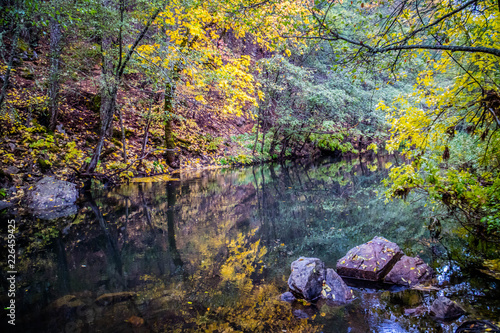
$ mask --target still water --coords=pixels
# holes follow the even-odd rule
[[[477,270],[482,255],[498,256],[498,249],[474,239],[458,226],[443,222],[439,230],[428,231],[429,214],[424,201],[416,197],[384,203],[382,180],[386,175],[387,158],[376,157],[371,159],[321,160],[313,162],[202,171],[180,176],[178,181],[146,183],[133,183],[109,190],[96,190],[81,203],[77,215],[50,221],[41,220],[31,216],[16,217],[20,221],[16,331],[22,332],[304,332],[454,332],[461,322],[471,319],[497,321],[500,316],[499,281]],[[382,236],[397,243],[407,255],[418,255],[435,269],[438,291],[388,290],[363,287],[353,288],[356,299],[347,305],[339,307],[317,304],[290,304],[279,301],[279,295],[286,291],[291,262],[301,256],[319,257],[330,268],[351,248],[375,237]],[[445,295],[461,303],[469,314],[453,322],[438,322],[424,312],[418,315],[408,314],[415,309],[426,309],[438,295]]]

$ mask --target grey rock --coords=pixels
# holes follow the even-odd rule
[[[27,193],[27,198],[28,208],[29,208],[35,211],[42,211],[60,208],[73,205],[77,199],[78,191],[75,184],[69,182],[58,180],[52,177],[44,177],[34,185],[34,189]]]
[[[56,127],[56,130],[61,133],[64,134],[66,134],[65,129],[64,131],[63,126],[62,124],[58,124]]]
[[[315,314],[315,313],[314,309],[310,308],[305,308],[303,309],[296,309],[292,312],[295,317],[299,319],[308,319],[312,318]]]
[[[236,124],[238,127],[242,127],[245,123],[246,121],[245,117],[238,117],[234,120],[236,120]]]
[[[315,300],[320,297],[322,290],[322,286],[326,276],[326,271],[324,263],[319,258],[311,258],[301,257],[291,264],[291,273],[288,281],[288,285],[292,293],[298,298],[302,298],[309,301]]]
[[[71,216],[77,214],[79,208],[75,205],[68,205],[70,206],[65,206],[52,209],[44,210],[38,210],[34,211],[34,215],[38,218],[45,220],[52,220],[57,219],[62,217]]]
[[[1,200],[0,201],[0,211],[1,211],[10,207],[14,205],[12,203]]]
[[[373,281],[380,281],[389,271],[402,256],[403,254],[398,245],[384,238],[376,236],[371,241],[351,249],[345,256],[338,260],[337,265],[337,272],[340,276]]]
[[[18,174],[20,170],[17,167],[13,166],[9,166],[4,170],[8,173],[12,175],[14,174]]]
[[[405,309],[404,312],[405,315],[414,316],[419,316],[425,313],[426,311],[425,307],[423,306],[419,306],[415,308]]]
[[[296,300],[296,297],[290,292],[286,292],[282,294],[281,293],[280,300],[285,302],[292,303]]]
[[[340,276],[332,269],[327,269],[326,277],[322,287],[321,297],[325,299],[330,302],[333,302],[339,304],[344,304],[353,298],[353,294],[351,289],[347,286]]]
[[[430,311],[432,315],[439,319],[445,320],[449,320],[456,319],[465,313],[462,307],[453,301],[446,297],[441,296],[435,300],[432,305]]]
[[[409,287],[424,283],[431,280],[433,275],[433,271],[421,258],[417,257],[411,257],[404,255],[394,266],[384,279],[384,282],[408,286]]]

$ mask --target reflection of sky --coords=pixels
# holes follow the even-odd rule
[[[454,270],[452,266],[448,265],[443,265],[445,266],[439,267],[436,270],[436,278],[439,284],[441,284],[446,281],[449,281],[450,277],[453,273]],[[455,270],[459,269],[457,268],[459,267],[455,267]]]
[[[376,332],[385,333],[408,332],[408,331],[401,327],[399,323],[392,320],[390,320],[386,319],[374,327],[374,331]],[[415,330],[411,330],[410,332],[417,331]]]

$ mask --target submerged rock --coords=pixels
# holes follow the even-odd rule
[[[47,219],[51,219],[70,215],[76,213],[76,206],[73,204],[76,202],[78,195],[78,191],[75,184],[69,182],[58,180],[52,177],[44,177],[34,185],[34,188],[28,192],[26,197],[27,205],[35,214],[41,218]]]
[[[466,313],[465,312],[462,307],[453,301],[446,297],[442,296],[434,301],[431,307],[430,311],[432,315],[439,319],[446,320],[450,320],[455,319]]]
[[[425,313],[426,312],[426,308],[422,305],[415,308],[407,309],[404,310],[404,314],[406,315],[413,316],[419,316]]]
[[[119,292],[115,293],[110,293],[104,294],[98,297],[95,302],[99,305],[104,306],[121,302],[127,301],[135,297],[137,295],[133,292]]]
[[[375,281],[380,281],[401,257],[403,254],[399,247],[396,243],[391,242],[384,238],[376,236],[371,241],[351,249],[345,256],[338,260],[337,265],[337,271],[339,275],[346,277]]]
[[[307,308],[295,309],[292,312],[295,317],[301,319],[309,319],[315,316],[316,315],[316,311],[315,309],[310,307],[305,307]]]
[[[326,271],[324,263],[319,258],[311,258],[302,257],[291,263],[291,273],[288,281],[288,285],[292,293],[298,298],[302,298],[309,301],[314,300],[320,297],[322,290],[323,282],[326,276]]]
[[[4,210],[5,209],[13,206],[13,204],[9,202],[1,200],[0,201],[0,211]]]
[[[334,270],[329,268],[327,271],[325,280],[323,283],[322,288],[321,297],[327,300],[340,304],[345,304],[349,300],[353,298],[352,290],[348,287],[342,279]]]
[[[48,312],[54,314],[61,314],[65,315],[73,312],[83,308],[86,306],[80,299],[73,295],[66,295],[49,304],[44,310]]]
[[[481,332],[500,333],[500,328],[497,326],[488,321],[484,320],[471,320],[463,323],[459,326],[455,332],[456,333],[462,333],[471,332],[469,333]]]
[[[433,273],[432,269],[419,257],[411,257],[404,255],[394,266],[386,276],[384,279],[384,282],[408,286],[409,287],[429,281],[432,279]]]
[[[139,327],[143,325],[144,323],[144,319],[140,317],[134,315],[130,317],[125,321],[127,322],[133,326],[135,327]]]

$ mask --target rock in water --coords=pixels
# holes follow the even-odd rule
[[[12,203],[1,200],[0,201],[0,211],[1,211],[12,206],[14,205]]]
[[[403,254],[398,245],[384,238],[376,236],[371,241],[351,249],[345,256],[338,260],[337,265],[337,271],[340,276],[375,281],[381,280],[400,258]]]
[[[71,209],[76,201],[78,196],[78,191],[75,184],[69,182],[58,180],[52,177],[44,177],[34,185],[33,190],[29,191],[27,195],[27,206],[38,215],[47,215],[53,218],[68,215],[77,209]]]
[[[98,297],[95,302],[99,305],[102,306],[118,303],[126,301],[133,299],[136,295],[134,292],[119,292],[115,293],[110,293],[104,294]]]
[[[290,292],[286,292],[282,294],[281,293],[280,300],[285,302],[292,303],[296,300],[296,297]]]
[[[428,265],[424,263],[422,259],[418,257],[411,257],[404,255],[394,266],[386,276],[384,279],[384,282],[391,283],[408,286],[409,287],[426,282],[432,279],[433,273],[432,269]]]
[[[309,301],[314,300],[321,296],[323,282],[326,277],[326,272],[324,263],[319,258],[311,258],[302,257],[291,263],[291,273],[288,281],[288,285],[293,294],[298,298],[302,298]]]
[[[327,269],[326,278],[323,284],[322,288],[321,297],[329,301],[332,301],[339,304],[345,304],[349,300],[353,298],[352,290],[348,287],[339,275],[332,269]]]
[[[434,301],[431,307],[430,311],[432,315],[439,319],[446,320],[450,320],[455,319],[466,313],[461,306],[456,303],[448,298],[441,296]]]
[[[476,333],[481,332],[500,333],[500,327],[497,326],[488,321],[482,320],[471,320],[463,323],[459,326],[455,332],[456,333]]]
[[[67,315],[85,307],[84,303],[74,295],[66,295],[56,300],[47,306],[44,310],[45,311],[53,316],[56,315]]]

